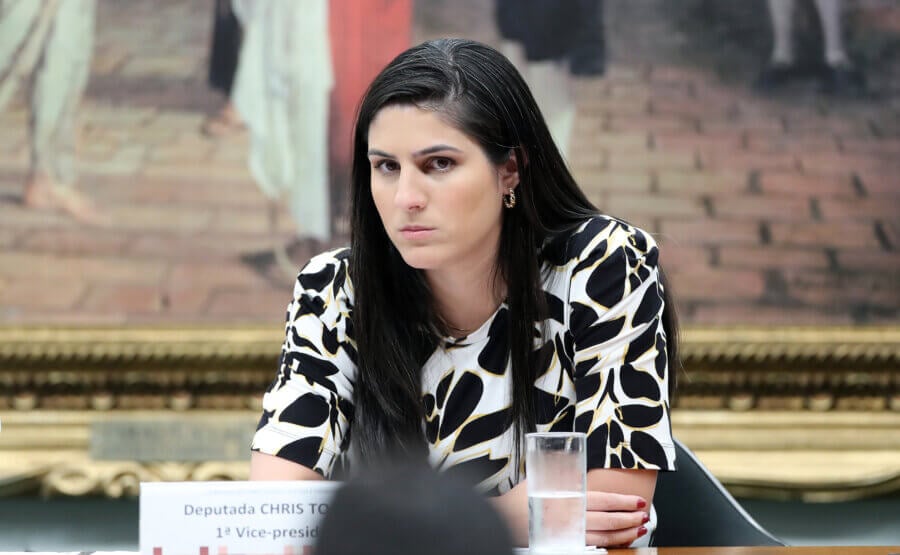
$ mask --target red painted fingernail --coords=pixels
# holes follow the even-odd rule
[[[647,529],[645,527],[641,526],[638,531],[638,537],[640,537],[646,534],[647,533]]]
[[[646,524],[650,520],[650,516],[649,515],[645,513],[642,519],[642,524]]]
[[[639,499],[637,503],[637,507],[638,509],[643,508],[646,506],[646,501],[642,499]]]

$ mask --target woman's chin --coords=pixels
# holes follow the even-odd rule
[[[425,247],[405,247],[407,248],[398,249],[405,263],[413,268],[421,270],[429,270],[434,269],[440,265],[440,257],[435,254],[432,249]]]

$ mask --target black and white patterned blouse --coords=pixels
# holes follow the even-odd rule
[[[674,470],[674,448],[672,443],[667,385],[668,369],[662,320],[663,301],[658,269],[658,250],[652,238],[644,231],[604,215],[589,219],[572,233],[549,242],[544,252],[550,266],[544,285],[551,315],[544,323],[544,341],[535,341],[541,363],[534,392],[538,431],[574,430],[588,433],[588,468],[634,468]],[[344,249],[315,256],[300,273],[287,314],[286,336],[278,375],[264,396],[263,412],[251,449],[292,460],[329,477],[347,450],[356,372],[354,339],[348,331],[355,296],[347,271],[349,251]],[[510,405],[511,376],[505,357],[508,310],[503,303],[489,320],[466,338],[444,340],[422,367],[422,400],[427,418],[423,425],[432,464],[439,469],[478,473],[481,491],[503,494],[524,478],[513,457],[513,428],[505,426]]]

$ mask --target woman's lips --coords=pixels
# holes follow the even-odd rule
[[[400,233],[403,238],[409,240],[419,240],[427,238],[434,232],[434,228],[423,226],[406,226],[401,228]]]

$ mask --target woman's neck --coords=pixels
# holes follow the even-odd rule
[[[426,276],[435,304],[436,310],[453,335],[466,335],[478,329],[496,310],[505,295],[505,286],[495,274],[495,257],[479,264],[469,264],[447,269],[426,271]]]

